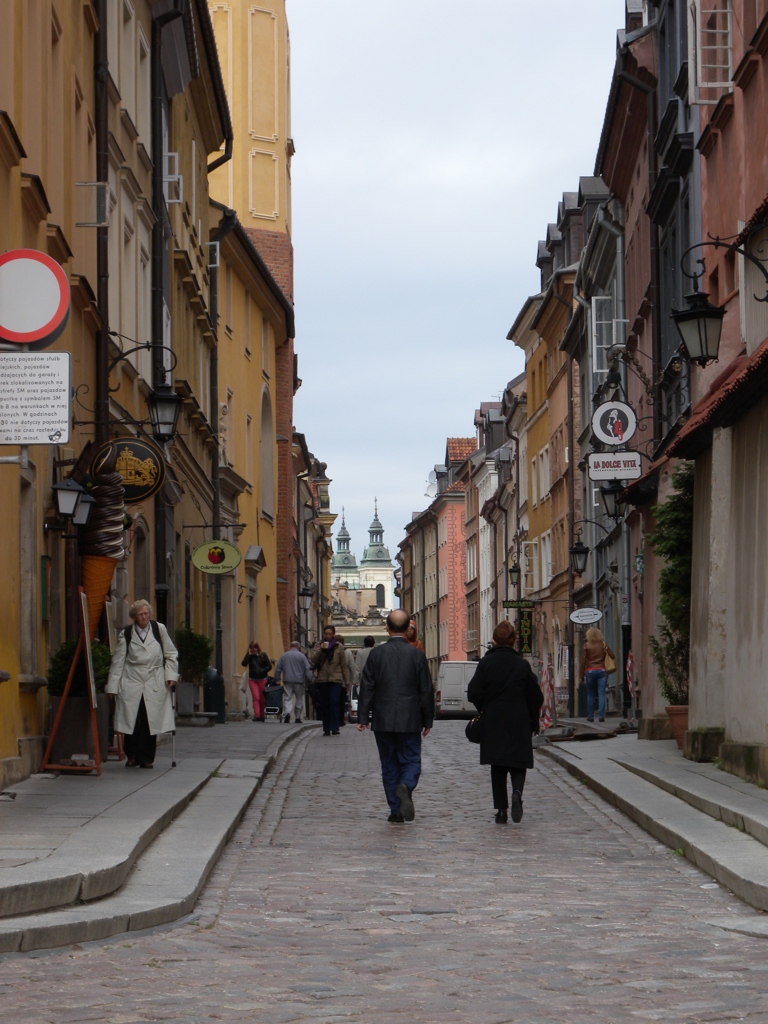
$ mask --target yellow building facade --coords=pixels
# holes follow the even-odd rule
[[[26,247],[46,252],[62,266],[70,283],[71,311],[67,327],[49,350],[71,353],[72,387],[85,383],[93,388],[96,333],[101,323],[95,305],[95,230],[78,226],[80,195],[74,182],[95,180],[94,78],[93,71],[94,37],[98,27],[93,4],[36,0],[2,0],[0,14],[0,252]],[[0,463],[0,545],[6,554],[0,600],[0,754],[3,786],[35,771],[41,761],[48,654],[66,635],[65,568],[71,542],[43,526],[53,501],[52,483],[62,475],[53,462],[72,458],[89,437],[86,427],[74,426],[66,445],[29,446],[27,465]],[[20,450],[3,445],[0,458],[18,457]]]

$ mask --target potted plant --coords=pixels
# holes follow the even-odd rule
[[[180,679],[177,688],[177,711],[180,716],[192,716],[195,712],[195,704],[199,705],[199,694],[196,694],[196,689],[202,682],[205,671],[209,665],[213,652],[213,646],[208,637],[190,628],[178,627],[175,633],[175,644],[177,648]]]
[[[51,761],[56,764],[76,753],[87,753],[93,757],[94,749],[91,733],[90,705],[85,657],[81,652],[51,753]],[[109,727],[109,697],[104,693],[112,658],[109,647],[95,639],[91,644],[97,697],[97,722],[101,759],[107,758]],[[49,730],[55,720],[78,643],[78,640],[67,640],[53,652],[48,670]]]
[[[658,606],[664,621],[657,635],[649,638],[650,651],[667,705],[666,710],[677,745],[682,749],[688,722],[689,676],[694,471],[692,463],[684,463],[675,470],[672,480],[675,490],[663,504],[655,506],[656,529],[648,539],[655,551],[666,560],[660,572],[658,588],[659,598]]]

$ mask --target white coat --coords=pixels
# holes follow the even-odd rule
[[[178,655],[164,625],[158,622],[162,646],[156,641],[150,626],[143,643],[134,624],[130,645],[126,645],[124,631],[119,632],[117,646],[113,656],[105,692],[117,696],[114,725],[116,731],[129,735],[133,733],[142,695],[144,698],[151,735],[174,731],[175,724],[170,690],[165,680],[177,681],[178,677]]]

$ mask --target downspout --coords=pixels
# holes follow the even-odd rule
[[[154,389],[166,381],[163,353],[164,333],[164,287],[167,250],[164,234],[167,213],[163,188],[163,112],[164,80],[162,62],[162,35],[165,25],[181,16],[181,11],[175,4],[171,9],[153,18],[151,36],[151,89],[152,211],[155,219],[152,230],[151,290],[152,384]],[[165,501],[159,492],[154,496],[155,568],[155,610],[157,620],[167,625],[168,610],[167,601],[169,589],[167,581],[167,513]]]
[[[211,477],[213,492],[212,526],[214,541],[221,538],[221,498],[220,475],[219,420],[218,354],[218,265],[209,265],[209,308],[214,336],[214,344],[210,359],[210,397],[213,421],[211,425],[215,447],[213,455]],[[215,624],[215,659],[217,672],[223,677],[222,581],[220,574],[215,574],[214,580]],[[237,219],[235,211],[227,209],[222,217],[219,227],[211,239],[211,243],[219,243],[236,227]]]
[[[574,494],[573,457],[574,432],[573,421],[573,394],[572,361],[570,354],[566,353],[567,419],[567,428],[569,447],[568,476],[568,524],[569,548],[573,546]],[[568,711],[569,717],[573,717],[575,709],[573,673],[573,655],[572,624],[569,616],[573,610],[573,575],[570,554],[567,561],[568,571],[568,619],[565,625],[569,654]],[[559,292],[556,277],[553,283],[553,296],[568,309],[569,323],[573,313],[573,306]],[[556,708],[553,708],[553,722],[557,724]],[[576,294],[575,281],[573,292]]]
[[[651,308],[653,312],[652,329],[652,357],[654,365],[661,366],[660,276],[659,233],[657,223],[650,221],[650,232],[649,241],[651,270],[650,292]],[[657,130],[656,89],[623,70],[618,77],[646,95],[647,107],[647,146],[649,166],[648,171],[648,194],[651,195],[656,185],[657,173],[656,153],[654,143]],[[658,396],[653,395],[653,440],[658,444],[661,439],[661,417]]]
[[[629,576],[630,556],[630,540],[629,527],[625,517],[622,523],[621,614],[622,663],[620,667],[622,682],[622,717],[626,717],[628,705],[628,692],[626,676],[627,658],[631,645],[630,582]],[[604,218],[602,206],[598,213],[601,219],[601,224],[616,240],[617,282],[617,306],[618,320],[623,323],[625,319],[624,231]],[[620,369],[623,393],[627,394],[627,365],[622,359]]]
[[[164,282],[165,248],[164,228],[166,213],[163,189],[163,91],[162,44],[163,22],[153,19],[151,37],[151,136],[153,164],[152,169],[152,207],[154,218],[152,233],[151,288],[152,384],[154,388],[165,382],[163,354],[164,328]],[[159,493],[154,497],[155,567],[155,612],[158,621],[167,624],[167,563],[166,506]]]
[[[97,304],[101,321],[101,325],[96,335],[95,370],[95,440],[97,445],[104,443],[109,437],[109,392],[108,388],[109,342],[109,308],[108,301],[109,259],[109,226],[97,227],[96,239],[97,247]],[[108,137],[109,129],[108,77],[107,0],[98,0],[97,14],[99,26],[95,42],[95,109],[96,149],[96,177],[98,182],[108,183],[109,177]]]

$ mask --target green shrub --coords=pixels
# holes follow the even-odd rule
[[[193,630],[182,627],[177,627],[175,635],[175,642],[178,652],[178,661],[180,675],[183,681],[200,683],[204,673],[210,663],[214,648],[208,637]]]
[[[52,696],[61,696],[63,692],[78,642],[77,640],[67,640],[52,655],[48,673],[48,693]],[[91,644],[92,659],[94,667],[95,683],[97,693],[103,692],[107,682],[112,656],[108,646],[95,639]],[[83,652],[78,661],[70,691],[70,695],[87,696],[87,683],[86,660]]]

